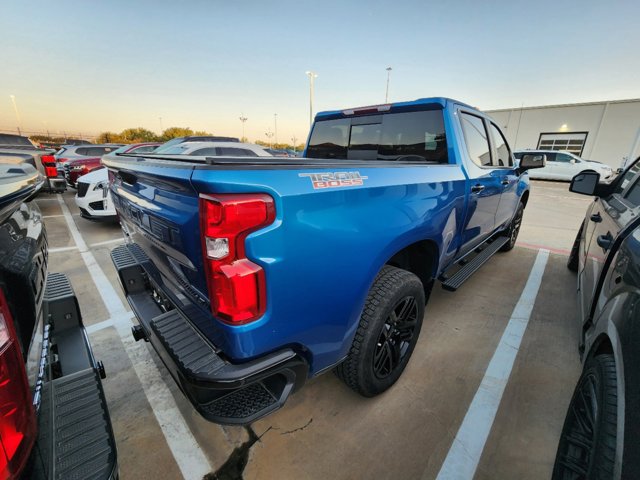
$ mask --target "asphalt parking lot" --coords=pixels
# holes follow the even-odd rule
[[[391,390],[371,400],[356,395],[330,373],[312,380],[278,412],[253,424],[251,429],[218,426],[201,419],[184,398],[149,345],[130,338],[131,318],[108,254],[121,240],[119,225],[90,222],[80,217],[71,190],[62,195],[41,195],[37,200],[47,227],[50,251],[50,271],[66,272],[75,288],[97,360],[103,360],[108,375],[104,383],[117,443],[121,479],[200,478],[221,468],[231,476],[245,464],[243,478],[425,478],[466,478],[450,472],[462,472],[458,462],[477,463],[476,479],[511,478],[529,479],[549,478],[566,408],[581,368],[577,352],[578,331],[575,319],[575,276],[565,268],[567,255],[590,198],[569,193],[567,183],[534,182],[516,250],[495,256],[455,294],[436,287],[428,304],[420,339],[405,373]],[[493,367],[504,348],[513,358],[513,367],[495,378]],[[493,398],[497,411],[494,417],[482,402],[484,390],[502,395]],[[506,334],[514,325],[523,327],[517,345]],[[518,314],[528,308],[528,323]],[[479,417],[486,433],[474,424]],[[530,287],[537,277],[539,288]]]

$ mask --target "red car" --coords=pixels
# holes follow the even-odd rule
[[[63,147],[57,154],[58,160],[62,167],[67,184],[73,188],[77,188],[77,181],[79,177],[101,167],[101,158],[104,154],[117,152],[124,153],[133,153],[131,152],[143,153],[152,151],[160,144],[150,142],[123,146],[117,145],[97,145],[85,146]]]

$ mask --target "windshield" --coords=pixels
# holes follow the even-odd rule
[[[362,160],[402,160],[423,161],[431,163],[448,163],[447,146],[442,110],[438,109],[427,111],[396,113],[319,121],[315,123],[307,151],[307,157]]]
[[[191,145],[187,143],[182,143],[180,144],[175,144],[172,146],[163,145],[163,148],[155,150],[154,154],[155,153],[166,155],[174,155],[183,154]]]

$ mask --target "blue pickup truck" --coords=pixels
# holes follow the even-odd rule
[[[218,423],[247,424],[279,408],[308,378],[333,369],[348,386],[364,396],[375,396],[397,382],[415,347],[429,294],[437,279],[447,290],[454,290],[496,252],[513,249],[529,195],[528,168],[544,167],[544,155],[524,155],[517,165],[500,128],[490,118],[468,105],[446,98],[429,98],[408,102],[318,113],[303,158],[263,158],[187,157],[152,154],[108,156],[103,160],[109,171],[113,199],[128,243],[112,251],[112,258],[128,300],[139,321],[133,332],[136,339],[149,340],[187,397],[204,417]]]

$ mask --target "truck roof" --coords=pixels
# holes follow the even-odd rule
[[[351,116],[355,114],[366,114],[381,113],[392,110],[401,110],[414,108],[419,109],[423,108],[427,109],[437,106],[444,108],[448,102],[459,104],[474,110],[478,109],[465,103],[450,98],[442,97],[428,97],[404,102],[399,102],[375,105],[320,112],[316,114],[315,120],[325,120],[331,118],[341,118],[347,116]]]

